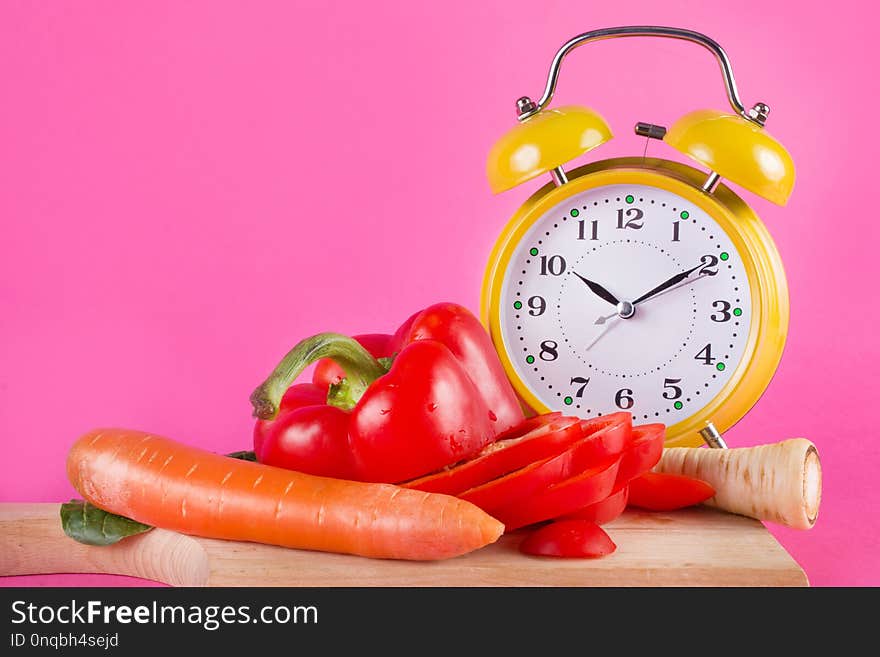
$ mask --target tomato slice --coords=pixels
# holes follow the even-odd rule
[[[665,425],[657,423],[634,426],[632,430],[632,440],[629,446],[623,452],[617,476],[618,478],[615,489],[653,468],[659,461],[661,457],[665,438]]]
[[[615,456],[555,484],[536,494],[493,510],[492,515],[505,524],[506,531],[511,531],[520,527],[565,515],[606,498],[613,491],[621,456]]]
[[[556,455],[564,451],[569,445],[583,436],[583,422],[576,417],[555,417],[517,437],[496,441],[487,446],[475,457],[452,467],[399,485],[406,488],[455,495],[536,462]]]
[[[544,526],[530,533],[519,545],[519,550],[525,554],[531,555],[570,558],[592,558],[604,556],[615,551],[616,546],[607,533],[596,524],[585,520],[560,520]]]
[[[630,496],[628,505],[654,511],[669,511],[699,504],[707,500],[715,494],[714,488],[709,484],[701,480],[682,475],[663,473],[646,472],[630,482]]]
[[[459,497],[476,505],[491,514],[500,508],[508,506],[544,490],[597,464],[618,456],[628,440],[631,430],[631,417],[627,414],[616,414],[578,424],[587,434],[571,444],[561,453],[546,459],[540,460],[482,484],[459,493]]]
[[[629,495],[629,485],[624,485],[616,489],[606,498],[576,511],[561,517],[560,520],[585,520],[600,525],[608,523],[614,520],[621,515],[627,506]]]

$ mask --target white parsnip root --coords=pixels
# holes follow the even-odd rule
[[[717,493],[704,504],[734,513],[799,529],[809,529],[816,523],[821,497],[821,467],[817,449],[813,443],[803,437],[759,446],[725,449],[676,447],[665,449],[655,471],[686,475],[705,481],[713,486]]]

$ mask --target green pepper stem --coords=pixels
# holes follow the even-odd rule
[[[308,365],[323,358],[330,358],[344,370],[346,376],[347,392],[343,400],[336,399],[331,394],[327,403],[348,409],[353,407],[373,381],[386,373],[387,369],[377,360],[358,342],[350,337],[334,333],[322,333],[301,341],[285,356],[269,376],[250,396],[254,417],[265,420],[274,419],[277,415],[282,397],[293,382]]]

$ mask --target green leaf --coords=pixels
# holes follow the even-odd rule
[[[63,530],[68,536],[84,544],[101,546],[113,544],[126,537],[139,534],[152,529],[150,525],[143,524],[126,517],[108,512],[82,500],[72,500],[61,505],[60,514]],[[227,454],[228,457],[247,461],[257,461],[254,451],[239,451]]]
[[[64,532],[70,537],[82,543],[101,546],[113,544],[126,537],[142,533],[151,529],[150,525],[143,524],[122,516],[110,513],[82,500],[72,500],[61,505],[60,514]]]
[[[238,451],[225,455],[231,458],[248,461],[252,461],[256,462],[257,460],[256,456],[254,451]]]

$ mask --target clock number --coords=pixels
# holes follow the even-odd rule
[[[711,255],[705,255],[701,257],[701,262],[703,266],[698,273],[700,275],[714,276],[718,274],[717,266],[718,264],[718,257]]]
[[[546,311],[546,302],[544,298],[536,295],[529,298],[527,303],[530,309],[529,311],[529,315],[534,316],[540,316]]]
[[[538,357],[545,361],[555,361],[558,357],[558,346],[557,342],[551,340],[547,340],[540,343],[541,350]]]
[[[614,401],[618,408],[625,410],[632,408],[634,401],[632,397],[633,391],[627,388],[622,388],[615,395]]]
[[[673,234],[672,241],[674,242],[678,242],[680,241],[679,236],[679,229],[680,221],[677,221],[673,222]]]
[[[590,378],[578,377],[572,377],[570,383],[572,385],[581,384],[575,395],[578,398],[583,398],[584,391],[590,380]]]
[[[712,308],[720,308],[719,313],[713,313],[710,317],[711,320],[715,322],[726,322],[730,320],[732,316],[730,312],[731,305],[729,302],[722,300],[717,300],[712,303]]]
[[[591,220],[591,235],[590,240],[598,240],[597,230],[598,232],[598,220]],[[586,239],[585,234],[585,220],[581,220],[578,222],[579,226],[579,233],[578,240],[582,240]]]
[[[564,273],[566,266],[566,261],[561,255],[555,255],[548,258],[547,256],[541,256],[541,268],[540,275],[547,275],[548,273],[554,276],[559,276]]]
[[[694,358],[697,360],[701,360],[706,365],[710,365],[717,359],[711,356],[711,344],[707,344]]]
[[[641,229],[643,225],[642,219],[644,215],[643,211],[637,208],[630,208],[626,210],[620,209],[617,212],[618,221],[617,228],[622,229],[630,228],[635,229]],[[624,212],[626,213],[626,217],[631,217],[624,222]]]
[[[677,379],[665,378],[663,386],[665,390],[662,394],[662,397],[668,400],[674,400],[680,398],[682,395],[682,389],[678,386],[673,384],[680,383],[682,379],[678,378]]]

